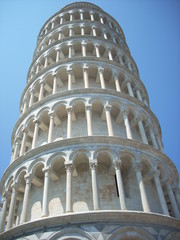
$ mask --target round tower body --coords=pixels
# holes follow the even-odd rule
[[[2,178],[0,187],[2,198],[1,204],[0,239],[46,239],[50,240],[61,239],[148,239],[180,239],[180,197],[178,187],[178,173],[172,161],[164,154],[160,126],[158,120],[150,109],[147,91],[140,79],[136,64],[129,51],[122,29],[116,21],[99,7],[90,3],[78,2],[66,6],[48,20],[40,31],[32,63],[28,71],[27,82],[20,101],[20,116],[13,130],[12,137],[12,158],[9,166]]]

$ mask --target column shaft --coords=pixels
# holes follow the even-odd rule
[[[54,75],[53,84],[53,94],[57,93],[57,79],[56,75]]]
[[[72,136],[72,107],[67,107],[67,115],[68,113],[67,120],[67,138],[71,138]]]
[[[14,217],[15,208],[16,204],[16,190],[14,186],[12,188],[12,193],[10,203],[8,218],[7,223],[6,230],[10,230],[8,229],[12,228]]]
[[[85,88],[88,88],[89,86],[88,71],[88,67],[84,67],[83,71],[84,77],[84,84]]]
[[[72,165],[67,165],[65,166],[66,170],[66,212],[72,212]]]
[[[27,220],[27,215],[29,203],[30,197],[31,184],[31,180],[28,176],[28,178],[26,178],[26,184],[25,189],[23,202],[22,211],[20,222],[21,224],[26,222]]]
[[[42,211],[42,217],[45,217],[49,215],[48,208],[48,200],[49,184],[49,176],[50,178],[49,173],[49,172],[46,168],[44,171],[45,172],[44,175],[44,183],[43,196]]]
[[[114,75],[114,79],[115,83],[116,91],[121,92],[121,90],[118,77],[116,76],[118,75]]]
[[[115,167],[116,177],[118,189],[120,204],[121,210],[125,210],[127,209],[126,205],[125,196],[123,183],[122,178],[120,167],[120,163],[115,163]]]
[[[164,214],[169,216],[169,212],[167,206],[164,195],[161,184],[159,178],[159,172],[157,175],[156,172],[154,175],[154,179],[157,191],[161,206],[163,213]]]
[[[132,89],[131,84],[130,82],[127,82],[127,86],[129,95],[132,97],[134,97],[134,94]]]
[[[92,116],[91,108],[92,110],[92,105],[86,105],[86,112],[87,124],[87,128],[88,136],[92,136],[92,117],[91,114]]]
[[[167,189],[170,201],[171,201],[171,205],[173,209],[174,214],[176,218],[180,219],[180,214],[177,204],[176,200],[174,196],[174,194],[172,190],[171,186],[168,182],[167,185]]]
[[[98,187],[98,185],[96,173],[96,165],[97,164],[94,163],[90,164],[91,171],[92,181],[92,188],[93,198],[93,202],[94,210],[98,210],[100,209],[99,202]]]
[[[20,151],[20,156],[22,156],[24,154],[26,145],[27,134],[26,130],[24,130],[23,135],[23,137]]]
[[[3,202],[3,206],[1,211],[0,226],[0,233],[4,232],[5,224],[6,217],[7,213],[7,205],[8,201],[6,197],[5,197]]]
[[[104,70],[100,68],[99,71],[99,76],[102,90],[103,89],[105,89],[106,88],[104,78],[103,71]]]
[[[142,140],[145,144],[148,144],[148,142],[145,132],[142,121],[140,120],[138,120],[138,125],[140,133]]]
[[[108,132],[109,136],[113,136],[114,135],[113,130],[111,116],[111,111],[110,113],[111,107],[112,106],[106,105],[105,108],[106,119],[108,130]]]
[[[123,113],[123,117],[124,123],[126,130],[126,134],[128,139],[133,139],[131,130],[129,121],[128,116],[128,114],[127,113]]]
[[[38,138],[39,126],[39,122],[37,121],[36,120],[35,125],[33,137],[32,145],[32,149],[34,149],[36,146]]]
[[[51,113],[49,114],[50,118],[49,126],[48,139],[48,143],[51,143],[53,140],[53,136],[54,122],[54,117],[53,113]]]
[[[144,184],[141,172],[138,167],[137,167],[135,171],[136,171],[136,176],[140,192],[142,204],[144,212],[149,212],[151,211],[149,205],[146,193]]]
[[[72,70],[68,70],[68,90],[72,90]]]
[[[38,98],[39,101],[43,99],[44,89],[44,84],[45,83],[41,82],[40,87],[39,100]]]
[[[158,149],[158,147],[154,133],[151,127],[149,125],[149,133],[152,141],[153,147],[154,145],[154,148]]]

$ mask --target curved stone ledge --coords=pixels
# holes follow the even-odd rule
[[[180,220],[162,215],[158,214],[146,213],[134,211],[106,211],[100,210],[102,211],[94,211],[90,212],[76,213],[64,214],[59,216],[43,218],[20,225],[9,230],[0,235],[0,239],[3,240],[13,239],[17,239],[40,232],[45,232],[52,231],[57,231],[57,228],[60,229],[63,227],[63,229],[70,229],[74,227],[78,228],[81,223],[86,227],[99,224],[106,226],[111,226],[116,225],[119,227],[127,226],[138,227],[145,229],[147,228],[152,235],[158,234],[158,229],[161,230],[163,229],[166,230],[166,234],[169,232],[176,232],[176,233],[180,232]]]

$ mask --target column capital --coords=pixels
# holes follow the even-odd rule
[[[101,45],[99,43],[95,43],[94,45],[95,47],[99,47]]]
[[[55,114],[55,112],[53,111],[49,111],[48,114],[50,118],[53,118]]]
[[[103,73],[104,72],[104,68],[103,67],[99,67],[98,70],[99,73]]]
[[[122,160],[117,160],[119,161],[115,161],[114,164],[115,170],[121,169],[122,162],[120,161]]]
[[[27,127],[25,126],[22,127],[22,132],[25,133],[27,133]]]
[[[154,170],[153,171],[153,176],[155,177],[159,177],[160,175],[160,171],[156,169]]]
[[[107,111],[111,111],[112,106],[107,104],[104,106],[104,110]]]
[[[86,64],[83,65],[83,70],[86,71],[89,69],[89,66]]]
[[[47,173],[47,172],[50,173],[51,169],[51,167],[44,167],[42,170],[42,172]]]
[[[67,72],[70,73],[72,73],[73,69],[72,71],[72,68],[67,68]]]
[[[34,119],[33,123],[38,124],[40,123],[39,119],[37,118],[35,119]]]
[[[66,109],[68,113],[72,112],[72,108],[73,110],[72,106],[67,106]]]
[[[96,170],[97,166],[97,162],[90,162],[89,165],[91,170]]]
[[[26,182],[26,184],[31,184],[33,178],[32,174],[26,174],[24,177],[24,178]]]
[[[45,83],[45,81],[44,80],[40,80],[40,85],[44,85]]]
[[[71,163],[66,163],[65,166],[66,172],[71,172],[72,174],[73,168],[73,164]]]
[[[52,74],[53,77],[56,77],[57,75],[56,71],[55,73],[54,71]]]
[[[87,45],[87,42],[83,40],[81,43],[81,45]]]
[[[133,168],[135,171],[136,172],[143,170],[142,169],[142,164],[139,162],[135,162]]]
[[[86,104],[85,106],[86,110],[91,110],[92,108],[92,104]]]

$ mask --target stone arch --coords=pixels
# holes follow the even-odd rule
[[[128,226],[130,227],[125,227],[119,228],[112,232],[111,236],[106,239],[109,240],[120,240],[118,239],[127,240],[154,240],[153,236],[148,233],[143,229],[138,227]]]
[[[31,173],[32,174],[35,168],[38,164],[43,164],[45,168],[45,160],[42,158],[38,158],[34,160],[33,160],[29,166],[28,169],[28,173]]]
[[[179,240],[180,238],[180,232],[173,232],[169,234],[168,235],[165,239],[166,240],[173,240],[171,239],[175,240]]]
[[[81,238],[88,240],[95,240],[95,238],[89,234],[84,231],[80,229],[74,228],[67,228],[65,229],[64,229],[60,231],[53,234],[48,240],[68,240],[66,239],[78,240],[83,239]]]

